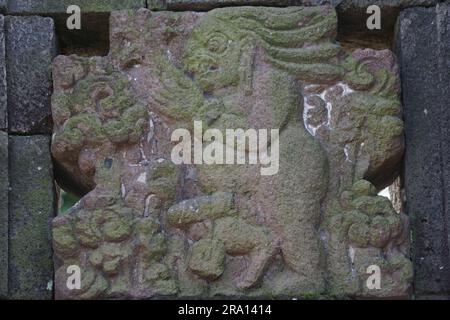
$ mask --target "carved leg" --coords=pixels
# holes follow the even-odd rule
[[[245,274],[237,284],[239,288],[244,289],[248,288],[256,284],[260,279],[268,263],[273,256],[276,248],[268,230],[262,227],[256,227],[249,224],[243,220],[238,218],[228,217],[217,221],[214,233],[214,238],[224,242],[226,253],[233,255],[241,255],[248,254],[250,259],[250,263]]]
[[[262,181],[263,195],[265,206],[270,209],[271,226],[273,231],[279,239],[283,258],[288,267],[297,274],[296,278],[287,282],[289,286],[297,287],[297,291],[306,289],[314,291],[323,289],[323,277],[320,254],[320,239],[318,231],[320,220],[320,203],[325,195],[327,188],[327,162],[321,146],[309,135],[299,123],[294,123],[287,126],[280,135],[280,170],[278,175],[272,177],[264,177]]]

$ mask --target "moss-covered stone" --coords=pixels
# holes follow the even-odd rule
[[[78,241],[75,236],[73,230],[73,226],[69,225],[58,226],[53,228],[53,249],[63,256],[72,256],[78,254],[79,245]]]
[[[344,297],[369,296],[362,287],[362,270],[367,262],[387,265],[397,257],[405,257],[404,221],[385,200],[376,196],[377,188],[390,181],[380,173],[387,171],[389,176],[396,170],[403,147],[397,72],[392,54],[387,51],[360,50],[349,56],[336,42],[336,12],[330,7],[248,7],[214,9],[208,12],[151,12],[147,10],[115,12],[111,14],[111,49],[109,55],[95,58],[59,57],[55,60],[55,93],[53,106],[56,126],[53,147],[54,158],[73,180],[88,191],[77,208],[63,219],[63,223],[88,222],[74,234],[84,238],[78,259],[103,275],[107,288],[101,295],[111,298],[155,298],[169,296],[197,298],[226,297],[264,298],[337,296]],[[280,136],[260,143],[259,147],[273,153],[279,145],[279,161],[275,175],[264,175],[265,163],[233,165],[186,163],[177,166],[170,161],[175,141],[170,140],[175,129],[185,129],[193,137],[205,143],[208,137],[200,136],[208,129],[278,130]],[[403,295],[409,283],[398,282],[397,271],[388,268],[391,294]],[[194,120],[202,120],[202,132],[194,132]],[[73,144],[63,136],[73,134]]]
[[[412,265],[406,254],[399,250],[403,250],[402,245],[407,240],[408,234],[404,229],[406,227],[401,221],[407,218],[403,213],[398,213],[393,210],[392,205],[388,199],[377,195],[372,184],[365,181],[356,181],[353,186],[349,196],[343,198],[344,204],[335,204],[336,211],[329,219],[328,229],[331,237],[330,248],[330,259],[333,263],[332,281],[330,287],[330,292],[345,292],[350,296],[357,297],[361,296],[374,297],[390,297],[394,296],[405,297],[410,293],[410,284]],[[380,267],[382,279],[381,289],[371,291],[365,283],[369,275],[367,271],[369,267],[374,265]],[[340,256],[332,251],[344,249],[348,250]],[[352,278],[348,278],[347,273],[349,269],[356,272]],[[399,263],[392,263],[392,261],[399,261]]]
[[[172,206],[168,211],[168,223],[173,226],[182,227],[186,227],[196,222],[200,222],[207,219],[211,219],[214,220],[224,216],[228,215],[232,208],[233,199],[232,194],[220,192],[211,195],[184,201]]]
[[[224,270],[225,252],[225,246],[221,241],[205,239],[197,242],[192,246],[192,250],[191,257],[189,263],[189,267],[191,271],[200,276],[207,279],[214,280],[222,274]]]
[[[108,284],[105,278],[99,273],[91,270],[83,271],[81,280],[83,293],[79,296],[84,299],[93,299],[100,298],[104,292],[108,289]]]
[[[125,217],[116,216],[112,219],[104,224],[102,230],[106,240],[114,242],[119,242],[124,240],[130,236],[132,232],[132,228],[133,226],[132,222],[130,218],[125,216]]]
[[[101,230],[97,227],[100,227],[88,218],[82,218],[75,223],[74,231],[78,239],[82,245],[92,248],[98,247],[101,241]]]
[[[50,151],[50,137],[44,136],[9,136],[9,143],[10,147],[9,152],[10,161],[9,172],[10,181],[9,216],[9,297],[20,299],[51,299],[53,295],[52,291],[53,269],[51,238],[52,240],[51,221],[55,215],[55,198]]]
[[[369,181],[365,180],[359,180],[353,184],[352,189],[353,194],[357,197],[364,196],[373,196],[377,194],[377,190],[376,189]]]

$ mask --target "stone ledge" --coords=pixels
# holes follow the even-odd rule
[[[97,13],[107,13],[115,10],[128,9],[134,9],[144,7],[146,7],[146,0],[98,0],[94,1],[90,0],[8,0],[8,9],[7,7],[8,14],[37,14],[41,15],[52,14],[66,14],[67,7],[71,5],[77,5],[81,7],[82,12]]]
[[[134,9],[146,7],[152,10],[209,10],[220,7],[229,6],[242,6],[246,5],[265,6],[309,6],[330,4],[337,8],[340,12],[357,11],[364,9],[373,4],[379,5],[383,9],[394,8],[401,9],[414,6],[432,6],[445,1],[441,0],[99,0],[95,1],[87,0],[0,0],[0,12],[5,11],[12,15],[23,14],[37,14],[41,15],[56,14],[66,14],[66,10],[69,5],[79,5],[83,13],[108,13],[112,11],[126,9]]]
[[[448,72],[450,65],[448,54],[450,47],[450,6],[441,4],[434,8],[412,8],[403,10],[399,18],[396,45],[396,51],[401,63],[402,85],[404,108],[406,144],[405,169],[406,202],[408,214],[411,218],[412,232],[412,252],[414,259],[415,275],[415,289],[417,295],[444,295],[450,292],[449,228],[450,224],[449,198],[450,194],[450,139],[450,114],[448,107],[450,76]]]

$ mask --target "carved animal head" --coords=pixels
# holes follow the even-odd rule
[[[217,9],[208,13],[194,30],[186,47],[186,55],[184,61],[186,70],[192,74],[205,92],[211,91],[229,86],[245,85],[251,77],[251,72],[255,47],[260,47],[265,50],[267,60],[276,67],[294,75],[299,79],[307,81],[313,79],[315,83],[326,82],[331,82],[342,76],[344,69],[339,66],[337,57],[340,53],[340,47],[334,43],[336,18],[335,11],[327,7],[313,8],[276,8],[244,7],[239,10],[233,10],[229,8]]]

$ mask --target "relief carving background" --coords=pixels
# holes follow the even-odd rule
[[[86,195],[68,213],[57,217],[53,223],[57,298],[72,298],[255,297],[272,298],[334,296],[365,297],[405,297],[409,292],[413,271],[408,255],[408,223],[405,215],[396,212],[387,198],[377,196],[377,191],[391,183],[396,176],[404,148],[398,73],[395,59],[391,51],[357,50],[349,54],[335,41],[337,25],[335,10],[330,6],[277,8],[245,7],[215,9],[206,13],[182,12],[119,11],[112,13],[110,24],[111,53],[104,57],[57,56],[53,66],[54,88],[52,107],[55,131],[52,141],[52,151],[57,167],[67,175],[68,188]],[[171,133],[178,128],[192,128],[193,120],[203,120],[203,128],[280,129],[280,171],[274,176],[260,176],[260,165],[174,165],[171,160]],[[381,266],[384,283],[381,290],[368,290],[365,284],[369,265]],[[66,286],[68,265],[79,265],[82,270],[82,289],[69,291]]]

